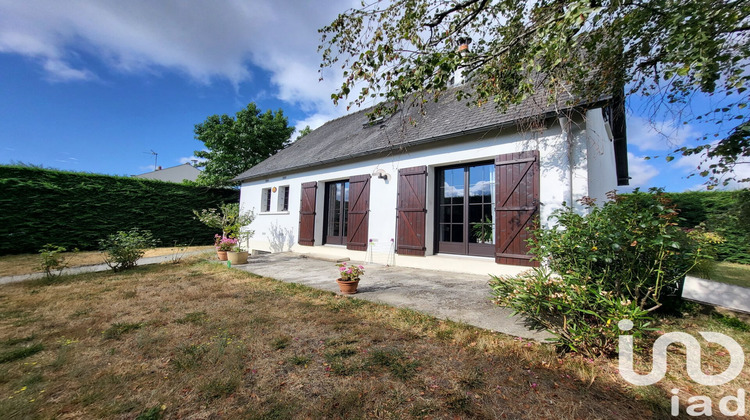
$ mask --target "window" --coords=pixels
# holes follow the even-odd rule
[[[262,190],[261,207],[261,212],[268,212],[270,211],[271,203],[271,188],[265,188]]]
[[[279,189],[277,207],[277,211],[289,211],[289,186],[280,186]]]
[[[437,169],[437,223],[438,233],[437,244],[439,252],[469,255],[488,256],[494,256],[494,223],[495,185],[495,168],[493,163],[488,163]]]

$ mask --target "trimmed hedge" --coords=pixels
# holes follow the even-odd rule
[[[239,202],[238,190],[206,188],[146,179],[71,172],[16,166],[0,166],[0,255],[15,253],[35,253],[47,243],[84,250],[97,249],[99,240],[118,231],[137,228],[150,230],[163,246],[171,246],[176,243],[197,245],[212,244],[215,231],[195,219],[192,210],[215,207],[224,202]]]
[[[750,189],[732,191],[705,191],[674,193],[666,193],[680,211],[680,216],[683,220],[679,224],[685,228],[693,228],[704,222],[708,230],[718,233],[727,241],[716,246],[718,260],[741,263],[750,264]]]

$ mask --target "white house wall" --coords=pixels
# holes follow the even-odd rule
[[[284,242],[293,243],[291,251],[349,257],[355,260],[420,268],[429,268],[460,272],[507,274],[511,275],[528,268],[496,265],[493,258],[433,255],[435,199],[435,167],[491,160],[497,155],[536,149],[540,151],[540,180],[541,222],[546,225],[549,214],[565,202],[570,203],[571,190],[577,198],[588,194],[590,176],[572,187],[568,147],[569,141],[563,133],[561,124],[554,122],[542,134],[522,133],[512,130],[479,136],[467,136],[429,146],[415,147],[391,156],[338,164],[330,167],[316,168],[302,172],[243,183],[241,189],[241,206],[243,211],[252,210],[258,215],[250,228],[256,233],[245,245],[250,249],[271,251],[271,230],[274,225],[294,237],[284,237]],[[350,251],[344,246],[322,245],[325,183],[348,178],[357,175],[370,174],[381,168],[389,175],[387,180],[372,177],[370,185],[370,208],[368,234],[373,243],[368,251]],[[396,232],[396,209],[398,170],[423,165],[428,166],[426,257],[394,255],[393,242]],[[315,230],[315,246],[298,246],[301,183],[317,182]],[[574,171],[586,170],[586,129],[572,129],[573,136],[582,144],[574,147],[575,160]],[[290,186],[288,212],[275,211],[281,186]],[[260,213],[262,189],[277,187],[277,192],[272,195],[270,212]],[[614,165],[609,169],[614,175]]]
[[[586,136],[586,147],[588,182],[588,193],[589,197],[596,199],[598,204],[607,201],[607,193],[618,188],[613,140],[607,130],[607,123],[604,119],[601,107],[587,111],[585,120]]]

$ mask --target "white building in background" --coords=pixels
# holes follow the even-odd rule
[[[169,182],[180,183],[184,180],[195,181],[201,172],[201,171],[189,163],[162,169],[162,167],[158,165],[157,170],[150,172],[132,176],[138,178],[143,178],[159,180]]]
[[[532,264],[526,248],[527,229],[537,220],[544,224],[553,210],[587,196],[604,202],[606,193],[628,183],[627,148],[622,101],[615,97],[573,106],[550,105],[542,92],[500,114],[492,106],[468,107],[448,91],[437,101],[406,109],[390,117],[370,122],[365,110],[332,120],[236,178],[241,184],[242,211],[253,210],[258,216],[251,227],[256,232],[247,245],[252,249],[275,251],[285,250],[345,257],[355,260],[403,266],[485,274],[514,274]]]

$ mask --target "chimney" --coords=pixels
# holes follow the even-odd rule
[[[162,170],[162,166],[157,166],[156,170],[158,170],[156,171]]]
[[[457,50],[460,55],[464,57],[468,54],[469,50],[469,45],[472,41],[471,37],[459,37],[457,41],[458,45]],[[467,75],[460,64],[453,76],[453,85],[455,86],[463,84],[465,81]]]

